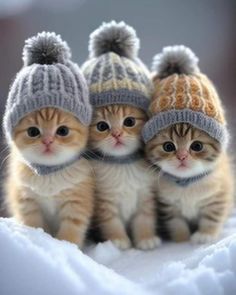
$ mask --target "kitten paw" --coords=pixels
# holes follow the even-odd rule
[[[78,233],[68,229],[66,230],[63,228],[61,228],[55,237],[59,240],[62,240],[70,242],[75,244],[80,248],[81,248],[83,244],[83,240],[81,236],[78,235]]]
[[[181,218],[175,217],[168,222],[167,225],[169,229],[169,233],[171,240],[172,240],[178,243],[179,243],[191,240],[190,239],[191,234],[189,226],[185,220]]]
[[[131,246],[131,241],[128,239],[116,239],[112,240],[112,243],[118,248],[122,250],[126,250],[130,248]]]
[[[141,240],[137,242],[136,243],[136,248],[143,250],[150,250],[155,248],[159,246],[160,246],[161,242],[160,238],[156,236],[153,237],[148,239]]]
[[[206,244],[214,243],[217,239],[217,237],[211,234],[204,233],[198,232],[194,233],[191,237],[191,242],[194,244],[201,244],[208,243]]]
[[[172,240],[177,243],[181,243],[184,242],[189,241],[190,237],[190,232],[188,231],[177,231],[179,232],[175,232],[174,234],[171,234],[171,240]]]

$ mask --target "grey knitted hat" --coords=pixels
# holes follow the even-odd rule
[[[142,133],[144,141],[147,142],[162,130],[173,124],[180,123],[188,123],[199,129],[204,131],[221,143],[222,147],[226,147],[228,142],[229,134],[227,128],[227,124],[225,119],[223,106],[216,90],[212,82],[205,75],[201,73],[198,67],[198,59],[190,49],[182,45],[178,46],[171,46],[164,48],[162,53],[155,56],[153,64],[154,75],[153,79],[154,85],[154,90],[149,109],[151,116],[150,120],[145,124]]]
[[[89,101],[87,85],[83,75],[77,65],[71,61],[71,52],[66,42],[62,41],[61,36],[54,33],[43,32],[25,41],[25,45],[23,51],[23,67],[18,73],[11,87],[7,101],[3,122],[3,126],[7,139],[11,139],[13,129],[24,116],[33,111],[47,107],[55,107],[70,112],[81,121],[84,125],[89,125],[91,120],[92,113],[92,109]]]
[[[96,107],[114,104],[126,104],[147,110],[150,102],[151,85],[150,74],[147,69],[137,56],[139,48],[139,41],[133,28],[127,25],[123,22],[117,23],[114,20],[109,23],[104,23],[90,35],[89,50],[89,60],[82,65],[82,70],[84,73],[88,83],[90,92],[90,101],[92,105]]]

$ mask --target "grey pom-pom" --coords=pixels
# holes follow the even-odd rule
[[[174,46],[170,46],[163,48],[162,53],[158,54],[154,57],[152,66],[152,70],[155,71],[160,78],[164,78],[175,73],[179,74],[183,74],[190,75],[199,72],[198,63],[198,59],[191,49],[182,45],[178,45]]]
[[[43,32],[36,35],[30,38],[25,41],[25,45],[23,49],[23,58],[24,66],[28,66],[35,63],[38,64],[66,63],[71,57],[71,52],[66,42],[61,39],[60,35],[57,35],[53,32]]]
[[[136,57],[139,49],[140,43],[139,39],[137,38],[136,33],[134,29],[123,22],[118,22],[112,21],[108,23],[104,23],[90,35],[89,48],[90,58],[97,57],[105,53],[110,52],[114,52],[120,56],[123,56],[132,59]]]

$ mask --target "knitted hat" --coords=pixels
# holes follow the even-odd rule
[[[90,101],[92,105],[96,107],[114,104],[126,104],[147,110],[150,102],[151,82],[149,77],[150,75],[147,69],[137,56],[139,48],[139,40],[137,37],[134,29],[123,22],[117,23],[114,20],[109,23],[104,23],[90,35],[89,50],[89,60],[81,67],[84,73],[88,83],[90,92]]]
[[[25,41],[25,45],[23,51],[23,60],[24,66],[18,73],[11,87],[7,101],[3,122],[4,131],[9,141],[11,138],[13,129],[22,118],[29,113],[36,110],[47,107],[55,107],[70,112],[84,124],[89,125],[91,120],[92,110],[89,102],[87,85],[83,75],[77,65],[71,61],[71,52],[66,42],[62,41],[60,36],[53,33],[43,32]]]
[[[190,49],[184,46],[171,46],[163,49],[162,53],[154,56],[153,68],[155,75],[153,79],[154,83],[154,91],[151,103],[149,107],[151,118],[145,125],[142,132],[144,141],[147,142],[155,136],[161,130],[173,124],[180,123],[188,123],[199,129],[203,130],[218,141],[225,147],[228,140],[228,132],[226,128],[226,122],[224,116],[224,111],[220,100],[212,82],[203,74],[200,71],[198,67],[198,59]]]

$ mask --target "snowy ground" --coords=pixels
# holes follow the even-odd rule
[[[159,248],[154,251],[144,252],[133,249],[123,252],[114,247],[112,243],[108,242],[87,247],[84,255],[75,245],[54,239],[39,229],[34,229],[17,224],[13,219],[0,218],[0,295],[37,295],[41,294],[60,295],[87,294],[106,295],[129,295],[176,294],[187,295],[212,294],[216,295],[227,294],[236,294],[236,233],[234,229],[236,225],[236,211],[226,225],[220,241],[214,245],[194,246],[188,243],[179,244],[165,243]]]

